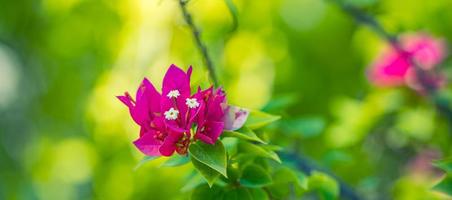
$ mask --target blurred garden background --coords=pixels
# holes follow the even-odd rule
[[[143,155],[130,143],[137,138],[139,129],[130,118],[127,109],[114,97],[126,91],[134,91],[144,76],[159,86],[168,66],[173,63],[185,69],[192,65],[194,69],[193,81],[203,81],[208,78],[203,59],[183,18],[177,0],[22,0],[16,1],[0,0],[0,199],[189,199],[189,194],[180,190],[187,176],[188,167],[162,168],[158,166],[166,159],[160,159],[133,170]],[[286,150],[296,152],[332,174],[348,185],[363,199],[446,199],[448,197],[430,189],[441,179],[442,172],[431,166],[431,161],[452,155],[452,125],[429,98],[405,87],[380,88],[370,84],[365,74],[378,53],[389,44],[370,28],[359,23],[332,0],[279,0],[263,1],[241,0],[191,0],[187,5],[196,25],[202,30],[202,38],[212,58],[218,77],[228,94],[229,103],[240,106],[259,109],[282,116],[282,120],[270,127],[266,139]],[[387,32],[394,34],[424,32],[443,39],[449,44],[452,39],[452,0],[423,1],[419,0],[344,0],[339,2],[354,6],[378,20]],[[452,88],[449,83],[439,92],[444,102],[452,101]],[[451,75],[451,60],[448,56],[441,65],[447,77]]]

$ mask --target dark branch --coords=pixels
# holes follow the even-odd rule
[[[302,171],[306,174],[309,175],[314,171],[319,171],[325,173],[329,175],[335,179],[339,185],[340,193],[340,199],[357,200],[363,199],[354,191],[354,190],[338,177],[328,170],[319,166],[313,161],[306,157],[298,153],[279,153],[280,157],[286,162],[293,163],[298,169]]]
[[[202,43],[200,30],[196,27],[192,19],[191,15],[188,11],[186,6],[188,2],[187,0],[179,0],[180,9],[181,9],[185,22],[187,23],[190,28],[192,33],[195,40],[195,42],[202,55],[203,56],[206,67],[209,72],[210,77],[213,82],[215,86],[218,86],[218,80],[217,80],[214,68],[213,63],[208,53],[208,51],[206,46],[203,42]]]

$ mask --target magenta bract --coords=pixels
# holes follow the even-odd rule
[[[190,78],[192,70],[191,66],[186,72],[172,64],[164,76],[161,95],[150,82],[145,78],[139,87],[136,94],[135,100],[126,92],[124,96],[117,96],[129,109],[130,114],[134,121],[141,127],[140,132],[140,138],[133,142],[137,148],[143,153],[150,156],[170,156],[175,152],[185,156],[187,152],[189,144],[194,140],[200,140],[209,144],[215,144],[225,127],[225,120],[229,123],[237,119],[231,119],[225,113],[229,107],[226,103],[226,96],[224,92],[221,88],[215,89],[211,87],[205,90],[198,89],[195,94],[191,95]],[[234,124],[243,125],[240,121]],[[239,119],[244,121],[243,117]]]

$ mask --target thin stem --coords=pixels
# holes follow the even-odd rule
[[[200,30],[196,27],[192,19],[191,15],[188,11],[186,6],[187,6],[188,1],[186,0],[179,0],[180,9],[181,9],[185,22],[187,23],[190,28],[192,33],[195,40],[195,42],[202,55],[203,56],[206,67],[209,72],[210,77],[216,87],[218,85],[218,81],[215,73],[213,63],[209,55],[206,45],[202,42],[201,38],[201,34]]]

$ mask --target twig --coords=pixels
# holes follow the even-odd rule
[[[209,72],[210,77],[216,87],[218,85],[218,81],[214,70],[213,63],[208,53],[208,51],[206,45],[202,42],[201,38],[201,34],[199,30],[195,25],[192,19],[191,15],[188,11],[186,6],[188,2],[187,0],[179,0],[180,9],[181,9],[185,22],[187,23],[190,28],[192,33],[195,40],[195,42],[202,55],[203,56],[206,67]]]

